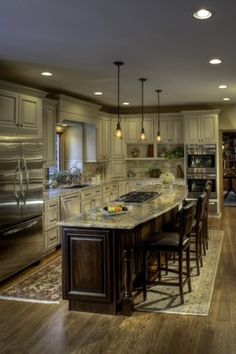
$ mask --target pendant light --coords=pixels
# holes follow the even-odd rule
[[[120,66],[124,64],[124,63],[120,61],[116,61],[115,60],[114,65],[116,65],[118,69],[118,96],[117,113],[117,122],[115,136],[118,138],[122,138],[121,122],[120,111]]]
[[[146,138],[144,127],[144,117],[143,110],[144,106],[143,108],[144,94],[144,82],[147,80],[144,78],[140,78],[139,81],[141,81],[142,87],[142,112],[141,127],[141,128],[140,138],[143,142]]]
[[[160,128],[160,93],[163,91],[159,89],[154,90],[157,92],[158,96],[158,102],[157,111],[158,115],[157,116],[158,120],[157,121],[158,125],[158,129],[156,138],[157,142],[160,142],[161,141]]]

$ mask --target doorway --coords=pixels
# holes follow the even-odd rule
[[[223,205],[225,206],[236,207],[236,132],[222,132],[222,150],[223,172],[223,195],[224,201]]]

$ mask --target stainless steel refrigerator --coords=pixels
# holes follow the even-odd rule
[[[6,139],[0,142],[0,282],[11,276],[27,266],[42,258],[43,248],[42,217],[43,195],[43,146],[41,141],[13,141]]]

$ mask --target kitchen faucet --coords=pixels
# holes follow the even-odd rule
[[[78,179],[80,183],[82,175],[80,168],[79,170],[79,168],[74,166],[73,168],[72,166],[69,170],[68,183],[74,185],[72,184],[76,184],[78,181]]]

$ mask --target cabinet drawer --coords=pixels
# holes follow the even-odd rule
[[[95,195],[94,190],[93,188],[79,192],[81,193],[81,200],[90,199],[92,199],[94,196]]]
[[[47,230],[51,229],[57,226],[57,224],[60,218],[59,214],[59,210],[50,210],[44,214],[44,229]]]
[[[111,185],[109,184],[107,185],[103,185],[102,188],[102,192],[103,194],[106,193],[110,192],[111,188]]]
[[[49,231],[45,232],[45,249],[47,252],[47,250],[60,244],[60,232],[58,227],[55,228]]]
[[[59,209],[59,199],[57,198],[55,199],[53,199],[45,202],[44,204],[44,208],[45,212],[47,212],[54,208],[57,209]]]

